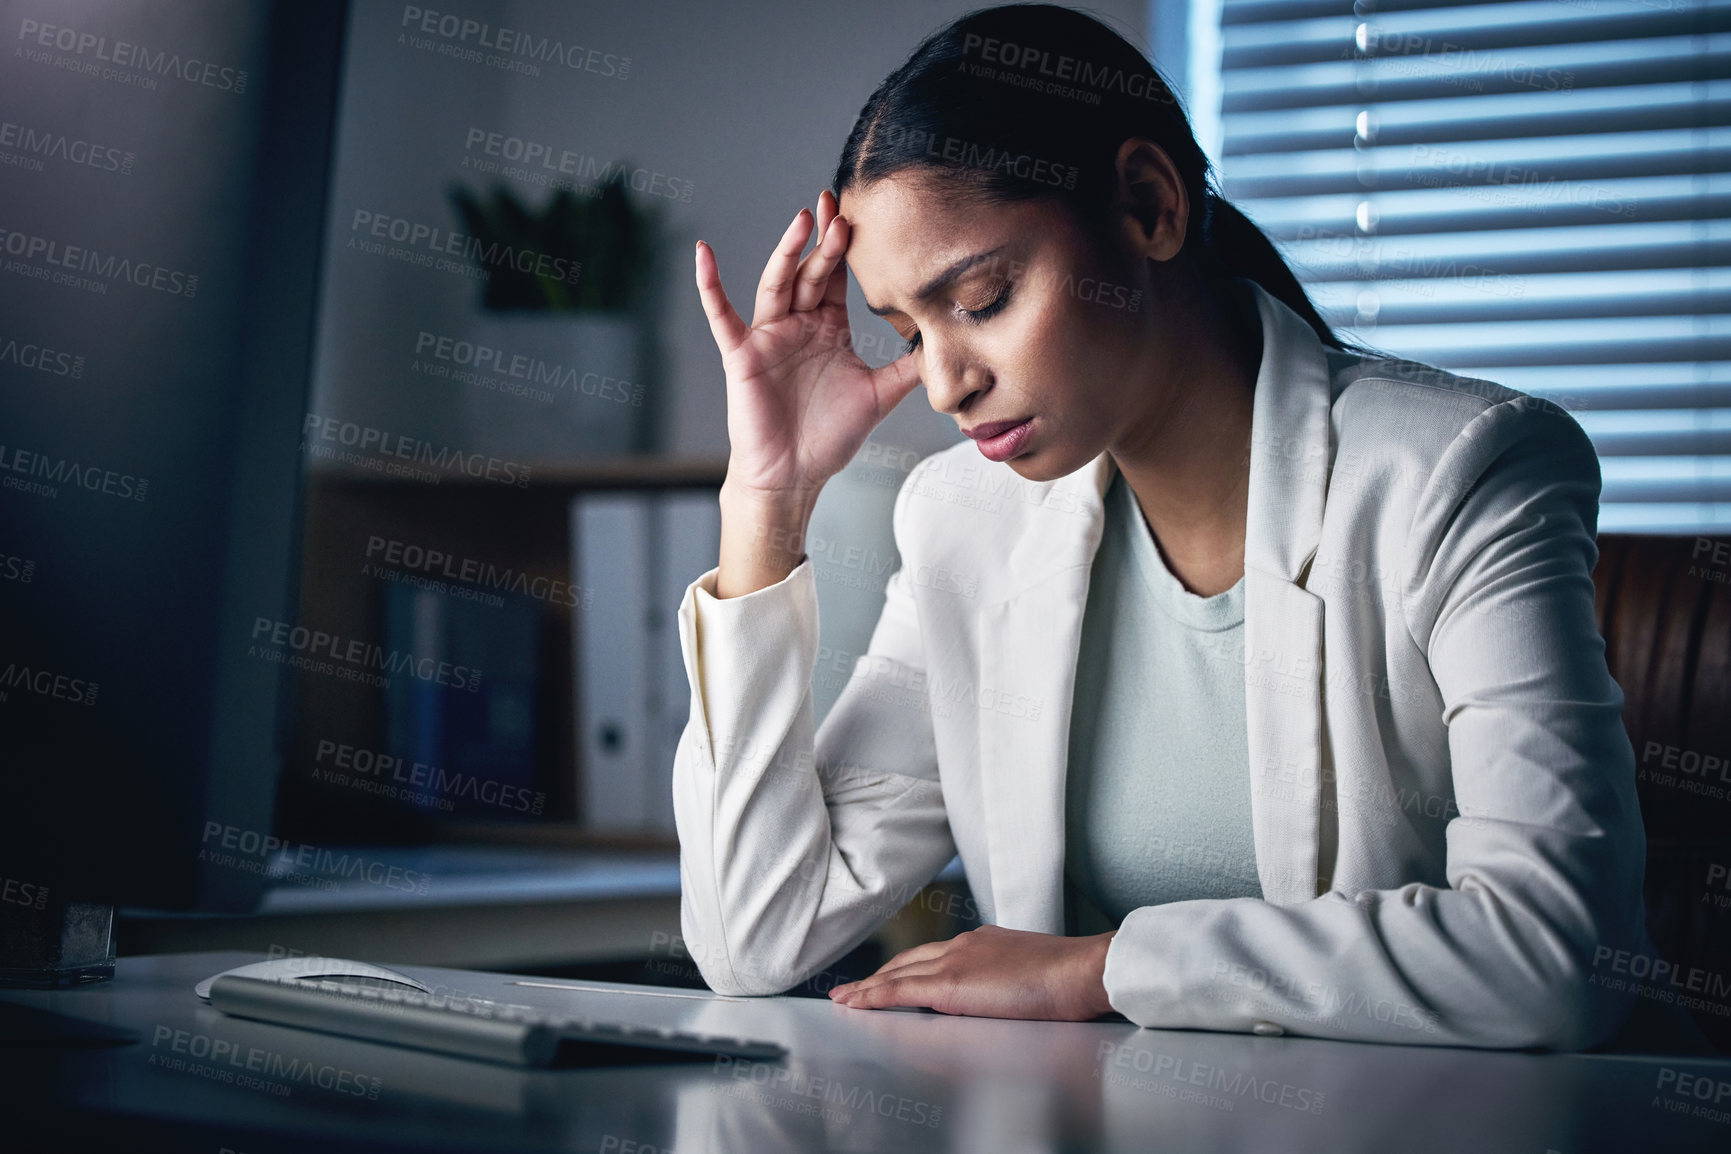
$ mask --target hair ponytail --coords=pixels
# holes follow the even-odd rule
[[[1272,296],[1286,305],[1314,329],[1323,344],[1337,348],[1346,347],[1317,311],[1297,278],[1266,234],[1235,206],[1208,187],[1205,191],[1202,230],[1203,267],[1206,273],[1220,277],[1244,277],[1254,281]]]
[[[1168,83],[1133,44],[1090,14],[1052,4],[1020,4],[974,10],[931,35],[867,99],[845,143],[831,184],[834,193],[911,169],[942,177],[948,193],[994,203],[1053,198],[1069,207],[1080,221],[1097,228],[1106,218],[1116,192],[1115,156],[1124,139],[1150,138],[1166,152],[1179,172],[1192,205],[1185,245],[1206,277],[1244,276],[1301,315],[1327,347],[1347,348],[1322,318],[1276,248],[1254,223],[1212,190],[1208,161]]]

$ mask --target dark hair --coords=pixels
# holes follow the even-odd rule
[[[1135,46],[1090,14],[1056,5],[1024,3],[974,10],[925,39],[869,96],[846,141],[831,185],[834,193],[913,168],[943,177],[950,192],[989,204],[1054,198],[1098,235],[1116,188],[1115,156],[1123,140],[1148,137],[1168,154],[1184,182],[1191,208],[1184,247],[1205,277],[1249,277],[1303,318],[1329,348],[1348,348],[1321,317],[1286,262],[1261,230],[1216,191],[1209,163],[1168,83]]]

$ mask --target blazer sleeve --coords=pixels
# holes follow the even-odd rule
[[[1252,899],[1184,902],[1132,911],[1109,950],[1105,982],[1112,1005],[1142,1025],[1270,1031],[1390,1043],[1577,1050],[1602,1042],[1625,1018],[1631,1000],[1609,988],[1603,959],[1646,944],[1642,896],[1645,838],[1636,797],[1633,751],[1621,720],[1623,693],[1609,674],[1594,615],[1593,567],[1600,478],[1594,447],[1572,418],[1552,403],[1524,396],[1491,406],[1469,422],[1437,462],[1418,501],[1404,559],[1404,624],[1427,659],[1442,700],[1458,815],[1446,828],[1446,888],[1412,882],[1397,889],[1328,894],[1284,908]]]
[[[847,953],[906,904],[956,853],[938,780],[936,747],[926,695],[920,629],[904,550],[865,654],[854,662],[849,681],[814,735],[811,681],[820,648],[814,566],[808,556],[781,582],[739,597],[720,599],[713,595],[718,566],[687,587],[676,619],[692,699],[673,765],[673,801],[681,864],[681,918],[686,947],[708,984],[718,992],[739,995],[780,994]],[[893,524],[901,547],[907,487],[897,498]]]

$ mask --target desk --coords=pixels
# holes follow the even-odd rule
[[[510,969],[636,959],[652,953],[653,943],[680,932],[678,850],[615,851],[464,846],[364,848],[357,854],[430,880],[425,894],[370,883],[362,878],[317,879],[323,886],[279,885],[267,891],[256,913],[240,915],[174,914],[121,909],[118,936],[122,954],[176,954],[220,949],[365,958],[389,965],[407,961],[456,967]]]
[[[949,1017],[918,1011],[850,1011],[813,998],[734,999],[708,994],[633,996],[615,992],[653,989],[587,982],[583,991],[514,984],[509,975],[413,966],[400,968],[436,987],[587,1015],[772,1039],[791,1049],[784,1066],[721,1062],[529,1072],[226,1017],[194,998],[196,980],[257,955],[222,953],[121,958],[114,983],[64,992],[3,991],[0,998],[137,1030],[142,1039],[131,1046],[58,1050],[1,1048],[0,1105],[8,1134],[49,1120],[58,1134],[52,1149],[235,1151],[419,1150],[582,1151],[603,1154],[804,1154],[823,1150],[919,1152],[1104,1151],[1457,1152],[1722,1151],[1731,1147],[1731,1089],[1713,1116],[1697,1115],[1697,1089],[1731,1086],[1731,1060],[1529,1054],[1352,1044],[1297,1038],[1144,1030],[1122,1023],[1039,1023]]]

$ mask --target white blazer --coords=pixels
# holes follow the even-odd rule
[[[1426,1044],[1579,1049],[1605,1039],[1627,1015],[1629,996],[1609,991],[1610,957],[1647,947],[1641,891],[1645,852],[1630,743],[1593,615],[1599,462],[1580,426],[1554,403],[1421,365],[1330,351],[1293,311],[1255,286],[1265,344],[1254,396],[1245,565],[1244,661],[1254,842],[1263,897],[1182,901],[1132,910],[1111,943],[1103,979],[1111,1004],[1136,1024]],[[692,703],[672,769],[686,943],[709,985],[726,994],[769,994],[794,986],[860,943],[958,853],[984,921],[1011,928],[1063,934],[1066,755],[1081,625],[1113,462],[1108,453],[1060,480],[1032,484],[964,442],[924,459],[901,486],[892,519],[900,559],[867,651],[815,735],[810,688],[818,642],[818,603],[809,556],[783,581],[740,598],[716,599],[714,568],[687,587],[677,617]]]

